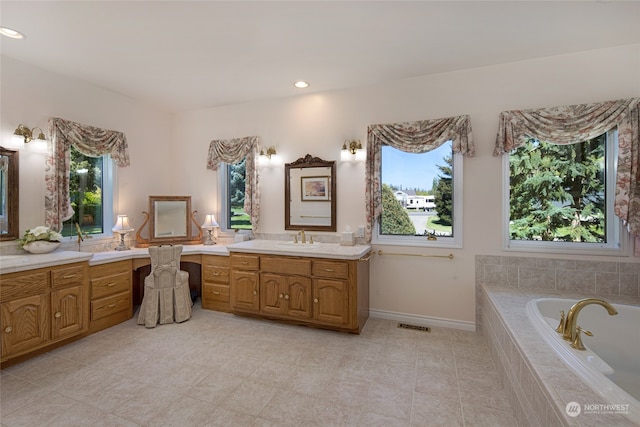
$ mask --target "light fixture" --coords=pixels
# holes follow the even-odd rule
[[[266,157],[270,160],[272,156],[277,154],[275,147],[271,146],[266,149],[266,151],[262,148],[260,151],[260,156]]]
[[[220,225],[216,222],[214,214],[209,214],[205,216],[205,221],[202,225],[201,228],[206,230],[207,232],[205,239],[203,243],[205,245],[216,245],[214,238],[218,236],[212,236],[212,232]]]
[[[125,243],[125,236],[130,232],[134,230],[130,225],[127,215],[118,215],[116,223],[112,229],[112,231],[118,233],[120,236],[120,244],[114,249],[117,251],[129,250],[130,249]]]
[[[295,87],[301,89],[303,89],[309,87],[310,85],[308,82],[304,81],[296,81],[294,84]]]
[[[341,151],[341,160],[348,161],[353,159],[358,160],[365,160],[365,151],[362,146],[360,140],[348,140],[343,143]]]
[[[10,38],[17,39],[23,39],[25,38],[24,34],[23,34],[16,30],[7,27],[1,26],[0,27],[0,34]]]
[[[33,145],[31,145],[35,151],[40,152],[47,152],[47,141],[45,137],[44,133],[41,128],[37,127],[30,129],[21,123],[16,129],[12,137],[12,145],[17,148],[22,148],[24,145],[33,141]],[[35,129],[39,130],[37,138],[34,138]]]

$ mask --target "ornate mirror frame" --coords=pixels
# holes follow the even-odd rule
[[[4,158],[6,158],[6,164],[2,166],[0,184],[3,188],[0,188],[1,206],[0,219],[3,223],[0,229],[0,241],[15,240],[19,238],[19,152],[15,150],[10,150],[0,146],[0,155],[3,159],[3,163],[5,162]]]
[[[335,161],[326,161],[308,154],[291,163],[285,164],[285,230],[302,230],[336,232],[336,170]]]
[[[196,211],[191,212],[191,196],[149,196],[149,213],[142,212],[146,217],[145,221],[139,229],[136,235],[137,247],[143,247],[159,244],[202,244],[202,230],[195,218]],[[147,223],[149,223],[149,238],[145,239],[141,237],[141,232]],[[195,236],[192,233],[192,221],[199,233]]]

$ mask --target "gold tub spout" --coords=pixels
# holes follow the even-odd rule
[[[565,321],[563,337],[565,340],[573,342],[576,338],[576,328],[578,315],[583,308],[589,305],[596,304],[604,307],[610,315],[617,315],[618,313],[616,309],[610,304],[602,299],[592,298],[587,298],[577,302],[570,308]]]

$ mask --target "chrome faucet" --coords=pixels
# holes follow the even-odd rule
[[[576,339],[577,332],[576,328],[578,315],[583,308],[589,305],[596,304],[604,307],[610,315],[617,315],[618,313],[616,309],[610,304],[602,299],[590,298],[586,298],[575,303],[570,309],[568,313],[564,324],[563,339],[569,341],[574,342]]]
[[[304,244],[306,243],[306,238],[305,231],[303,230],[299,230],[301,231],[297,234],[300,234],[301,238],[301,243]]]

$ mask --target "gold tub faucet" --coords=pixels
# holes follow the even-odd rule
[[[618,313],[616,309],[609,303],[601,299],[593,298],[586,298],[575,303],[570,309],[566,317],[564,327],[563,338],[568,341],[575,342],[577,332],[576,329],[578,315],[583,308],[589,305],[596,304],[604,307],[610,315],[617,315]]]

